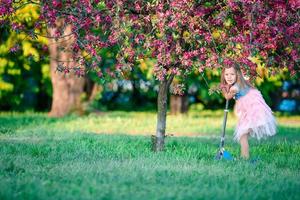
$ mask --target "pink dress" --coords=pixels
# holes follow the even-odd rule
[[[276,121],[270,108],[266,103],[261,94],[256,88],[249,88],[243,89],[238,88],[238,91],[235,96],[236,103],[234,109],[235,113],[238,118],[238,122],[235,130],[234,137],[235,140],[239,141],[242,135],[248,133],[253,137],[257,138],[258,140],[265,137],[272,136],[276,134]]]

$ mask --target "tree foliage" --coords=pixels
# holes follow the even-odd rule
[[[69,24],[73,25],[72,33],[75,37],[77,42],[73,45],[72,49],[63,49],[77,52],[81,49],[88,53],[79,58],[73,58],[87,66],[86,71],[95,70],[101,78],[105,74],[112,78],[134,68],[133,63],[152,56],[158,60],[153,70],[157,79],[162,80],[171,74],[181,76],[195,67],[202,71],[206,68],[213,68],[236,63],[240,64],[248,75],[257,76],[257,66],[264,63],[269,72],[276,73],[279,69],[286,68],[294,75],[299,69],[299,14],[300,2],[292,0],[287,1],[279,0],[275,1],[255,0],[200,1],[190,0],[139,0],[135,1],[129,0],[112,0],[108,1],[90,0],[63,1],[51,0],[31,1],[23,1],[24,4],[34,4],[41,7],[40,19],[34,23],[34,27],[47,26],[54,26],[58,19],[63,19]],[[1,7],[1,24],[8,23],[13,30],[18,32],[27,31],[33,37],[39,34],[35,31],[26,29],[22,24],[10,21],[22,5],[11,0],[5,0]],[[118,63],[114,69],[100,69],[97,65],[101,60],[100,49],[116,44],[120,46],[118,58]],[[63,30],[58,30],[55,37],[60,37]],[[103,34],[99,35],[99,29]]]

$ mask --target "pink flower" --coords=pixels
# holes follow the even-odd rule
[[[98,55],[95,56],[95,57],[98,63],[100,63],[102,61],[102,57]]]
[[[49,51],[48,50],[48,46],[46,45],[42,45],[42,50],[45,52]]]
[[[66,74],[70,73],[70,69],[66,67],[64,69],[64,74]]]
[[[112,20],[113,19],[109,16],[106,16],[105,19],[105,21],[110,23]]]
[[[98,73],[97,71],[97,76],[100,78],[104,77],[103,76],[103,74],[100,70]]]
[[[171,73],[176,75],[180,75],[180,72],[178,68],[173,68],[171,71]]]
[[[10,51],[11,53],[15,53],[21,49],[20,45],[16,44],[18,45],[16,45],[11,48],[10,47]]]
[[[139,12],[139,10],[140,12],[142,8],[141,7],[141,6],[139,2],[136,2],[135,5],[135,10]]]
[[[62,5],[61,1],[53,0],[52,3],[53,7],[57,8],[61,8],[62,6]]]
[[[299,59],[299,54],[298,53],[294,48],[291,52],[291,54],[293,61],[298,61]]]
[[[237,10],[238,9],[238,5],[236,1],[234,0],[227,0],[227,3],[232,10]]]
[[[208,33],[206,33],[204,37],[205,37],[206,42],[210,43],[212,39],[211,35]]]
[[[87,49],[91,54],[92,56],[96,56],[97,54],[96,50],[93,48],[91,44],[89,44],[87,45]]]
[[[78,22],[78,19],[73,15],[69,15],[68,18],[71,23]]]
[[[84,75],[84,71],[80,69],[75,69],[75,75],[79,77],[83,76]]]
[[[99,14],[98,13],[95,17],[95,21],[99,23],[103,20],[101,20],[101,15]]]
[[[92,8],[90,4],[87,8],[86,6],[86,10],[89,15],[92,11]]]
[[[201,74],[204,70],[205,68],[202,64],[198,69],[198,70]]]

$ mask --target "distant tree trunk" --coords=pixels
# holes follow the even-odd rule
[[[86,78],[85,81],[84,87],[84,91],[86,94],[86,99],[87,99],[89,100],[92,94],[94,86],[95,86],[95,82],[94,82],[90,79]]]
[[[92,81],[91,79],[87,78],[85,79],[84,88],[84,93],[86,93],[86,97],[87,103],[90,103],[96,100],[99,100],[97,99],[99,94],[100,93],[103,91],[103,86],[97,83]]]
[[[162,151],[164,148],[164,144],[166,125],[167,103],[167,96],[170,85],[174,77],[174,75],[171,75],[168,79],[161,82],[160,81],[158,96],[157,104],[158,108],[157,115],[157,123],[156,136],[153,143],[153,150],[156,151]]]
[[[51,79],[53,90],[52,102],[51,111],[49,112],[49,116],[56,117],[60,117],[64,116],[72,111],[75,111],[81,109],[81,102],[80,97],[84,87],[84,78],[77,77],[74,73],[70,73],[65,75],[64,72],[58,72],[57,69],[59,63],[67,67],[74,67],[79,65],[73,60],[73,55],[70,50],[70,46],[74,41],[73,35],[56,40],[51,38],[49,42],[50,62]],[[63,21],[59,21],[56,28],[50,28],[48,29],[50,36],[54,36],[56,31],[63,26]],[[72,30],[71,26],[67,26],[64,30],[64,35],[70,34]],[[68,49],[66,51],[60,50],[61,46]]]
[[[137,79],[132,76],[133,80],[131,82],[133,87],[132,94],[131,99],[132,97],[133,106],[140,106],[141,100],[141,96],[139,88],[139,83],[138,81],[140,80],[135,80]]]
[[[187,113],[188,109],[188,96],[186,95],[181,96],[179,95],[171,95],[170,100],[170,111],[172,115]]]
[[[97,99],[97,95],[103,90],[103,87],[100,85],[96,83],[94,83],[90,94],[88,98],[88,101],[91,102]]]

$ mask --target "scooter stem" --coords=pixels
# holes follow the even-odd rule
[[[224,146],[225,136],[226,125],[227,121],[227,116],[229,109],[228,111],[229,101],[230,100],[226,99],[226,103],[224,111],[223,125],[222,130],[222,134],[221,139],[220,148],[221,150]]]

